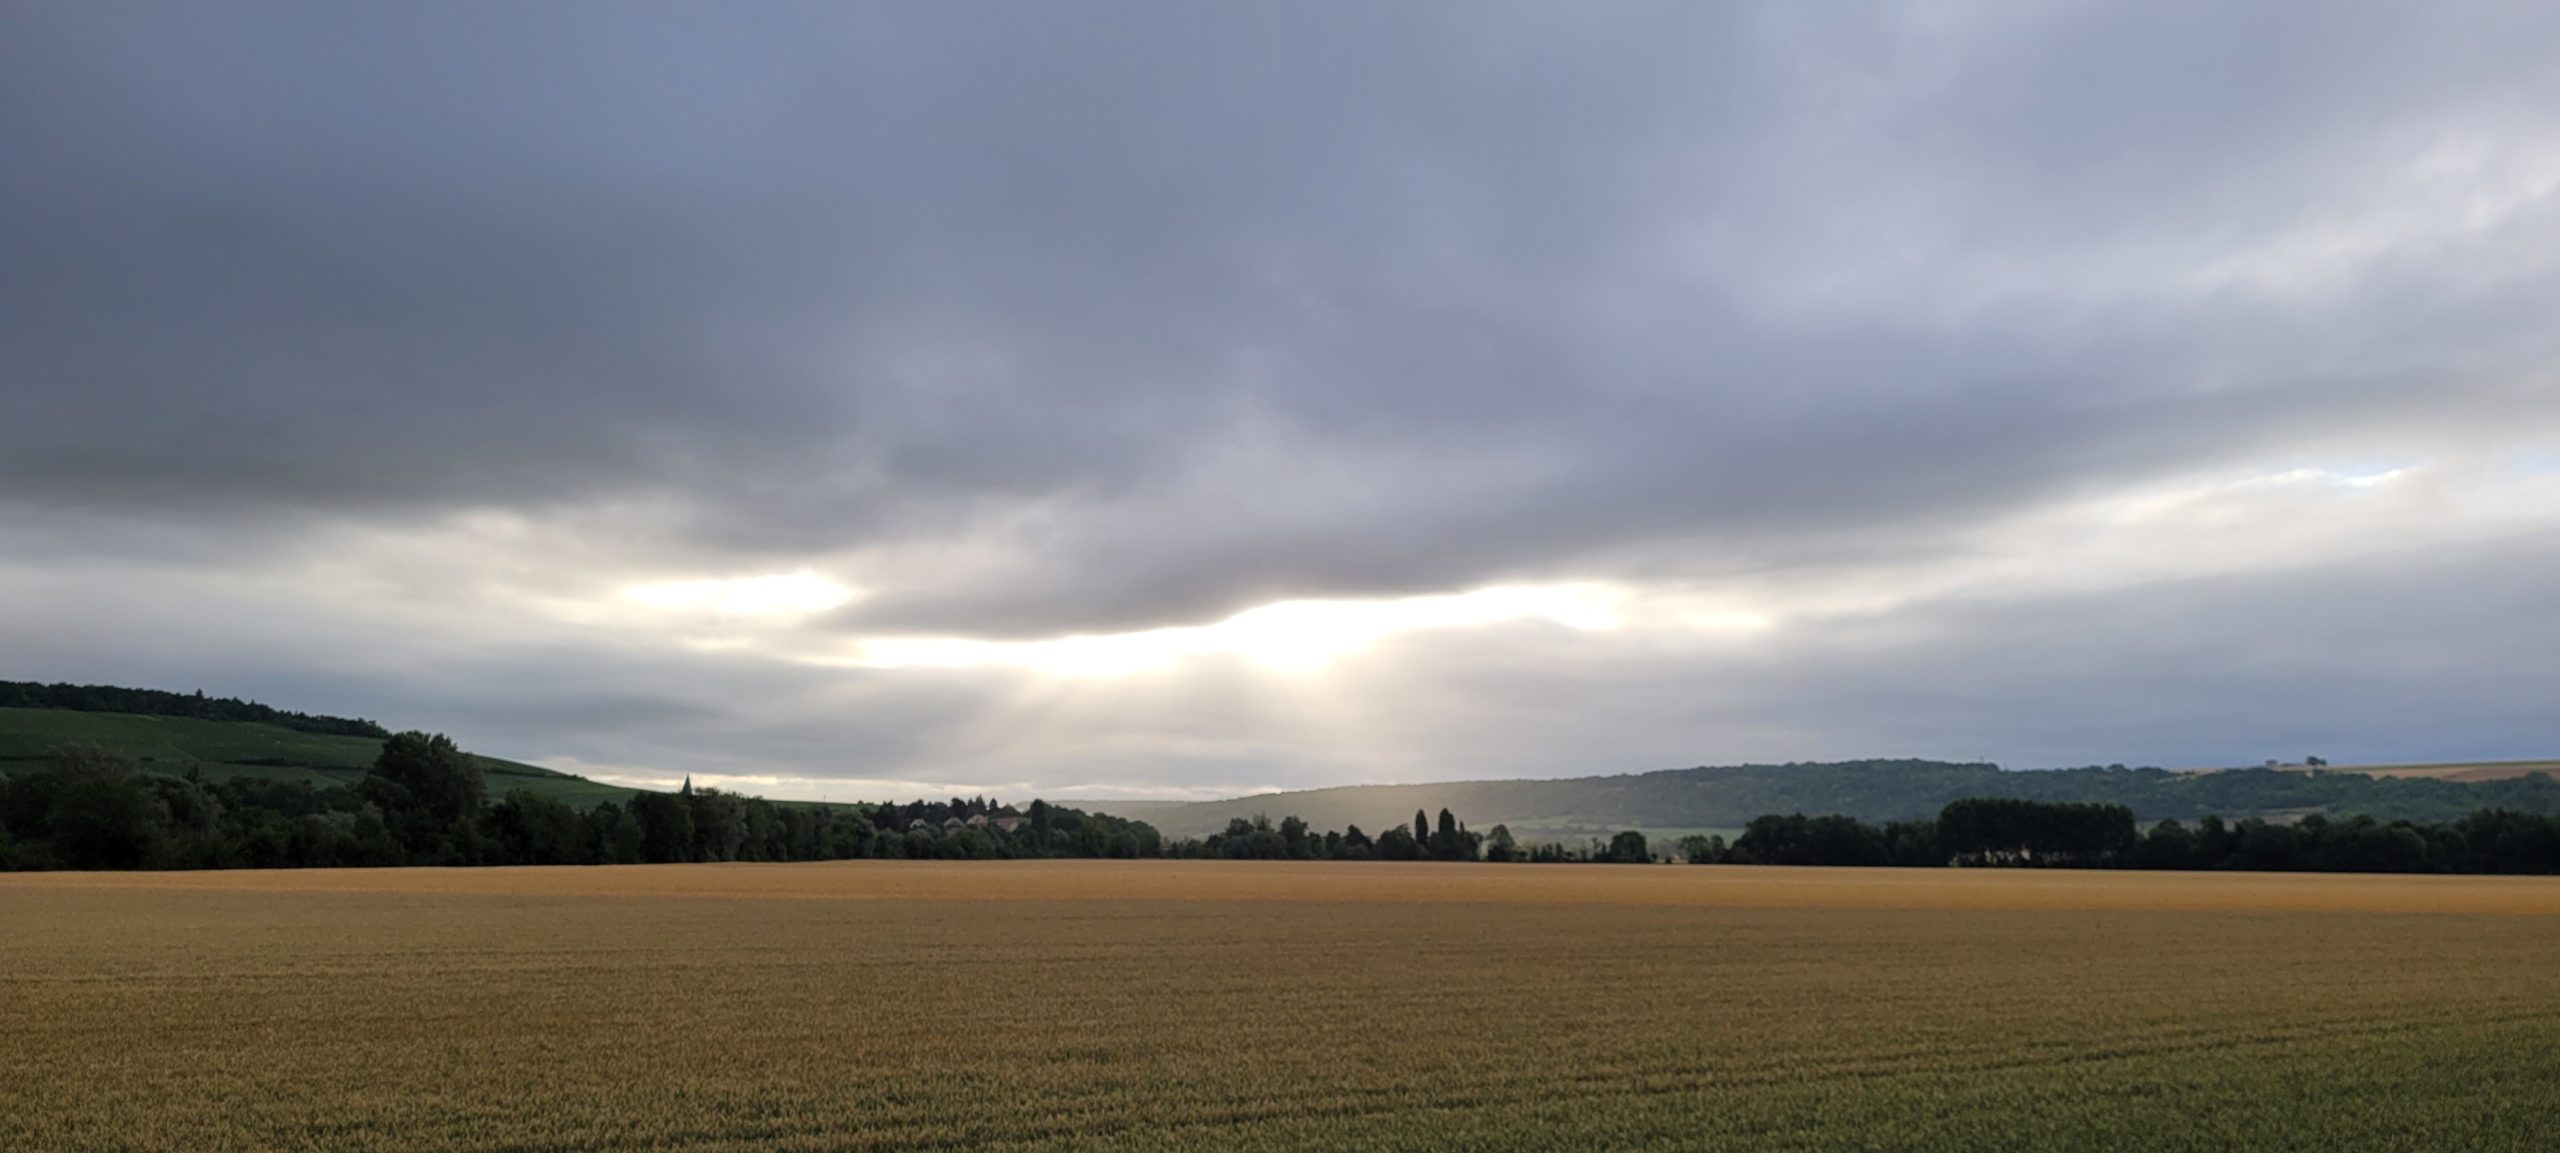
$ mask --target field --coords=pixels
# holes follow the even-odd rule
[[[2534,773],[2560,774],[2560,761],[2522,761],[2368,765],[2328,767],[2321,771],[2351,772],[2377,777],[2417,778],[2464,782],[2477,782],[2515,779]],[[2283,766],[2288,770],[2305,771],[2303,766]]]
[[[51,709],[0,708],[0,774],[14,766],[39,764],[57,748],[72,744],[95,745],[131,758],[146,771],[179,776],[191,769],[210,779],[247,776],[286,781],[305,781],[319,787],[356,784],[378,755],[383,742],[374,738],[310,733],[262,723]],[[627,799],[633,791],[530,765],[477,756],[491,797],[519,788],[571,804],[584,805]]]
[[[0,1149],[788,1149],[1308,1149],[2525,1150],[2560,1144],[2560,879],[1554,866],[1058,862],[850,864],[4,876],[0,888]]]

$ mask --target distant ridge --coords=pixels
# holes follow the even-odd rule
[[[2262,766],[2288,772],[2350,773],[2376,777],[2420,778],[2462,782],[2481,782],[2520,778],[2536,773],[2560,775],[2560,760],[2527,760],[2522,761],[2447,762],[2439,763],[2401,763],[2341,766],[2286,763]],[[2229,771],[2218,769],[2205,769],[2198,772]]]
[[[1767,813],[1844,814],[1871,821],[1927,819],[1957,798],[1986,797],[2125,804],[2144,822],[2175,818],[2369,814],[2385,820],[2447,821],[2485,807],[2544,813],[2560,811],[2560,782],[2541,770],[2479,780],[2441,779],[2403,767],[2374,777],[2336,766],[2312,772],[2257,768],[2198,773],[2116,766],[2012,772],[1990,764],[1896,759],[1819,763],[1751,764],[1579,778],[1349,786],[1201,802],[1079,801],[1084,807],[1147,821],[1171,836],[1199,836],[1224,828],[1230,819],[1294,814],[1323,829],[1355,823],[1371,831],[1446,807],[1477,830],[1502,823],[1523,839],[1576,839],[1628,828],[1667,832],[1734,829]]]
[[[268,724],[303,732],[384,739],[391,734],[375,721],[289,711],[238,698],[208,696],[200,690],[187,694],[160,690],[101,685],[0,681],[0,708],[46,708],[76,711],[183,717],[216,721],[241,721]]]

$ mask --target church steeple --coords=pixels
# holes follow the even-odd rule
[[[685,796],[689,796],[693,793],[689,774],[687,774],[684,779],[683,783],[678,795]]]

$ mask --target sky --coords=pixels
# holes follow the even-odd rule
[[[2560,7],[2536,3],[1458,3],[74,4],[0,3],[0,677],[202,690],[451,733],[468,748],[629,783],[711,782],[776,797],[1203,797],[1357,782],[1599,774],[1720,763],[1894,756],[2203,767],[2318,754],[2338,763],[2560,756]]]

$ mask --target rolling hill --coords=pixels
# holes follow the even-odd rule
[[[382,741],[371,737],[304,731],[269,723],[47,708],[0,708],[0,773],[42,762],[55,749],[68,744],[92,744],[129,757],[147,771],[181,776],[191,770],[214,780],[240,776],[307,781],[316,786],[356,784],[380,752]],[[538,767],[475,754],[492,799],[514,788],[579,806],[627,799],[636,791]]]
[[[2523,761],[2462,762],[2361,765],[2342,767],[2281,764],[2270,767],[2289,772],[2347,772],[2376,777],[2391,777],[2469,782],[2482,782],[2520,778],[2536,773],[2560,775],[2560,761],[2546,760]]]
[[[2532,771],[2483,780],[2449,779],[2401,770],[2369,776],[2348,768],[2306,772],[2260,768],[2197,773],[2120,766],[2011,772],[1989,764],[1903,760],[1737,765],[1582,778],[1350,786],[1200,802],[1075,801],[1079,807],[1147,821],[1169,836],[1199,836],[1223,828],[1230,819],[1296,814],[1321,830],[1356,824],[1371,832],[1446,807],[1477,830],[1503,823],[1522,839],[1571,841],[1629,827],[1657,833],[1732,829],[1767,813],[1845,814],[1872,821],[1929,819],[1953,799],[1982,796],[2126,804],[2145,822],[2174,818],[2372,814],[2379,819],[2450,820],[2483,807],[2560,812],[2560,785],[2549,772]]]

